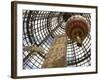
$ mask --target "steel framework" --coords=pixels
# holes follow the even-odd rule
[[[35,47],[42,47],[44,49],[44,53],[40,52],[32,51],[23,51],[23,69],[34,69],[41,68],[46,55],[47,53],[48,55],[49,49],[50,47],[53,42],[53,41],[56,36],[65,34],[65,25],[68,18],[72,15],[73,15],[77,14],[82,16],[86,18],[90,25],[91,25],[91,15],[88,13],[71,13],[59,12],[45,11],[27,10],[23,10],[23,47],[26,46],[31,46],[33,45]],[[67,48],[67,50],[66,55],[67,67],[77,66],[75,67],[82,66],[90,66],[91,64],[91,36],[89,33],[85,39],[84,38],[83,45],[81,47],[77,46],[77,44],[78,43],[74,42],[68,38]],[[34,53],[36,54],[33,54]]]

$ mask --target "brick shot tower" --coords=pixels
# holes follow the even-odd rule
[[[67,66],[66,56],[67,48],[67,40],[66,35],[59,35],[61,36],[57,36],[54,40],[49,51],[49,52],[46,57],[42,66],[44,68],[58,67],[63,67]]]

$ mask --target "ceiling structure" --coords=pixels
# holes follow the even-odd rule
[[[68,28],[66,28],[66,23],[70,17],[77,15],[84,17],[87,20],[88,24],[91,25],[91,15],[88,13],[75,13],[59,12],[45,11],[23,10],[23,48],[25,48],[27,46],[32,46],[34,47],[30,50],[23,50],[23,69],[35,69],[42,68],[42,66],[45,60],[46,54],[47,56],[49,52],[52,44],[57,36],[66,34],[66,32]],[[67,66],[65,67],[71,67],[86,66],[90,66],[91,64],[91,39],[90,30],[89,30],[88,31],[86,35],[82,41],[82,45],[80,46],[78,46],[76,41],[74,41],[68,36],[66,36],[67,40],[66,53],[66,62]],[[38,48],[39,46],[39,49],[37,50],[33,48]],[[89,29],[92,27],[89,26]]]

